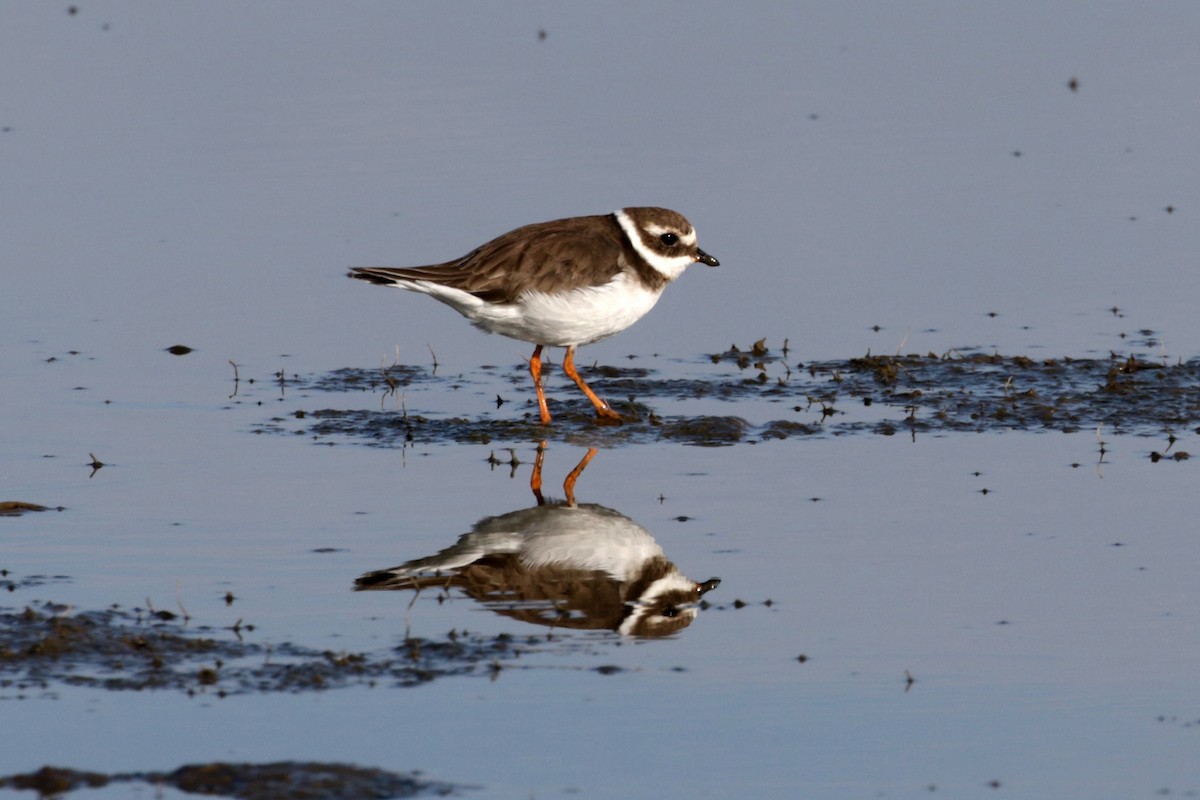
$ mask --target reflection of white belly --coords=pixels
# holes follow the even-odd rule
[[[523,532],[519,555],[521,561],[532,567],[554,565],[579,569],[603,571],[620,580],[629,580],[641,565],[652,558],[665,556],[662,549],[646,530],[626,517],[603,507],[585,504],[577,507],[560,506],[543,508],[544,514]]]
[[[482,304],[472,308],[456,307],[482,329],[532,343],[562,347],[586,344],[609,337],[627,328],[643,316],[655,305],[661,293],[648,290],[635,279],[622,274],[607,284],[574,290],[563,294],[525,293],[514,304],[498,305]]]
[[[619,580],[629,580],[650,559],[664,556],[662,549],[645,529],[620,513],[599,505],[582,504],[578,506],[550,505],[521,510],[481,520],[474,531],[463,535],[455,546],[436,557],[419,562],[421,569],[449,569],[463,566],[489,554],[510,554],[532,569],[551,566],[573,569],[602,571]]]

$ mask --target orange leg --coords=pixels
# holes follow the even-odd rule
[[[598,416],[617,421],[621,421],[620,415],[611,408],[607,402],[598,397],[595,393],[583,380],[576,370],[573,359],[575,346],[566,347],[566,354],[562,366],[563,370],[575,383],[593,404],[597,412]]]
[[[546,446],[546,442],[542,441],[538,446],[537,453],[530,484],[533,493],[539,506],[544,505],[545,501],[541,491],[542,487],[542,471]]]
[[[541,361],[541,354],[543,346],[539,344],[536,347],[529,364],[529,370],[532,376],[536,391],[541,423],[547,426],[551,421],[551,416],[548,410],[541,379],[542,362]]]
[[[574,488],[576,481],[590,461],[598,452],[596,448],[590,448],[579,463],[566,478],[563,486],[567,504],[572,507],[576,505],[574,493]]]

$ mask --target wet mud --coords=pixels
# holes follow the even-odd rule
[[[248,640],[255,636],[255,627],[238,620],[225,629],[195,624],[173,612],[113,607],[97,611],[79,611],[48,603],[19,610],[0,609],[0,698],[11,699],[52,696],[56,687],[69,686],[118,691],[163,690],[220,697],[253,693],[296,693],[352,686],[403,687],[421,685],[442,677],[472,675],[496,678],[504,669],[523,668],[522,655],[554,649],[595,647],[596,643],[564,642],[554,635],[520,637],[508,634],[485,636],[453,630],[441,638],[404,637],[394,649],[373,653],[334,652],[291,643],[269,645]]]
[[[1101,428],[1107,433],[1169,436],[1200,429],[1200,359],[1173,362],[1113,353],[1107,358],[1036,358],[967,351],[922,355],[870,356],[837,361],[791,362],[759,342],[748,348],[733,347],[687,367],[692,373],[708,367],[712,375],[682,379],[660,377],[651,369],[598,366],[583,371],[586,379],[624,418],[620,425],[598,420],[588,402],[564,387],[554,387],[551,403],[555,423],[543,426],[531,404],[497,398],[495,410],[487,409],[478,417],[448,416],[369,407],[342,409],[320,408],[319,392],[395,392],[401,385],[431,391],[458,389],[471,382],[470,377],[441,378],[429,369],[405,367],[389,371],[348,369],[294,380],[317,405],[259,425],[259,430],[354,440],[375,446],[394,447],[416,442],[494,442],[554,439],[580,444],[614,445],[664,440],[705,447],[814,436],[924,434],[1017,430],[1070,432]],[[729,404],[729,414],[681,415],[661,411],[698,398]],[[523,368],[517,366],[506,377],[516,391],[532,396]],[[436,407],[436,397],[421,396],[425,406]],[[747,417],[771,419],[753,425]],[[481,368],[488,377],[504,372]]]
[[[524,634],[485,635],[453,629],[441,637],[397,636],[394,648],[372,652],[331,651],[291,642],[269,644],[252,640],[260,636],[255,626],[238,619],[223,627],[199,624],[175,612],[113,606],[102,610],[80,610],[52,603],[35,603],[20,609],[0,608],[0,700],[52,698],[60,687],[78,687],[111,691],[165,691],[220,698],[251,694],[302,693],[356,686],[401,688],[418,686],[452,676],[498,678],[507,670],[541,668],[522,659],[541,653],[583,655],[593,665],[620,639],[570,637],[572,626],[557,620],[553,630]],[[771,601],[752,604],[737,599],[727,604],[701,603],[703,609],[739,611],[752,606],[771,610]],[[36,577],[9,582],[15,588],[42,585],[50,580]],[[620,667],[578,666],[579,670],[613,675]],[[712,579],[702,586],[704,592],[714,587],[719,581]],[[439,593],[438,604],[448,599]]]
[[[105,787],[117,783],[144,784],[157,787],[170,786],[184,793],[251,800],[361,800],[365,798],[404,798],[420,796],[445,796],[455,793],[455,787],[449,784],[424,781],[416,776],[344,764],[289,761],[259,764],[218,762],[183,766],[170,772],[99,773],[47,766],[31,773],[0,776],[0,788],[36,791],[41,797],[56,797],[75,790]]]

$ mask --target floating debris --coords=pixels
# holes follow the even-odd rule
[[[0,501],[0,516],[19,516],[29,512],[41,512],[51,510],[56,510],[60,511],[65,510],[61,506],[52,509],[38,504],[20,501]]]

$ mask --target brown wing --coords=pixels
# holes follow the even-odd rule
[[[490,302],[512,302],[525,291],[553,292],[582,285],[602,285],[620,272],[623,262],[623,239],[619,227],[611,217],[596,216],[565,219],[526,226],[507,233],[483,245],[461,259],[441,264],[407,268],[372,267],[354,268],[351,277],[384,284],[402,280],[424,280],[460,289]]]

